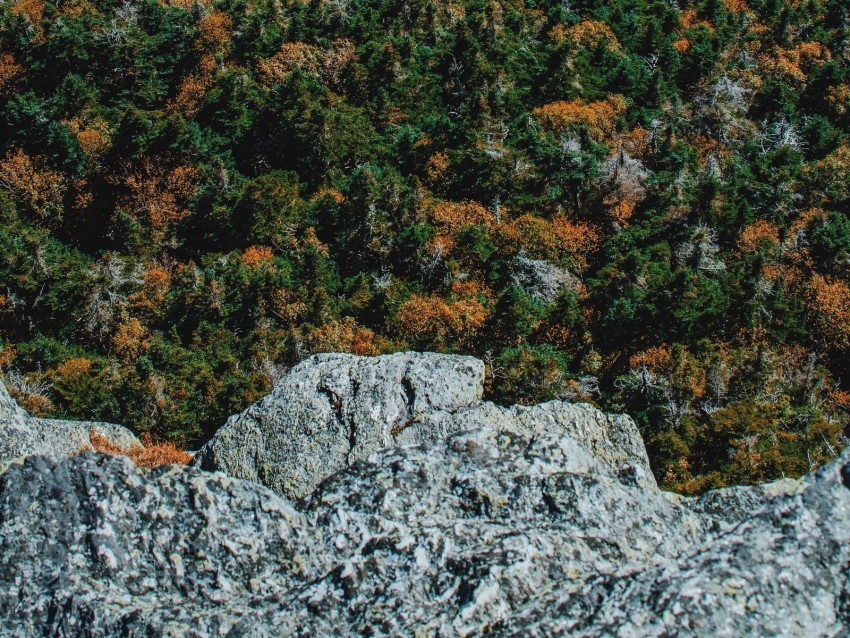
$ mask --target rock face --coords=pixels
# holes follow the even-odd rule
[[[457,433],[433,444],[384,449],[338,473],[295,505],[260,485],[176,465],[144,473],[124,459],[87,453],[67,459],[31,457],[0,476],[0,625],[8,636],[229,636],[486,635],[547,636],[839,636],[850,631],[850,452],[801,481],[766,488],[723,490],[696,500],[677,497],[640,485],[596,457],[589,446],[563,433],[541,432],[531,437],[488,429]]]
[[[630,472],[636,482],[654,485],[643,443],[634,423],[627,417],[606,415],[591,406],[554,402],[536,406],[504,408],[483,401],[484,363],[471,357],[421,353],[403,353],[374,357],[334,354],[316,355],[294,367],[266,398],[230,419],[195,456],[195,464],[204,469],[222,471],[235,477],[257,481],[292,499],[309,494],[324,478],[379,449],[395,445],[410,445],[442,439],[454,432],[480,427],[528,435],[544,431],[565,433],[587,444],[596,456],[616,470]]]
[[[72,454],[90,445],[90,433],[94,432],[106,438],[124,450],[142,444],[128,429],[118,425],[98,422],[69,421],[35,418],[28,415],[13,399],[0,378],[0,472],[12,461],[31,455],[65,456]]]
[[[204,452],[204,459],[248,474],[251,482],[180,465],[140,471],[127,459],[88,452],[67,458],[44,422],[29,417],[0,390],[0,432],[15,455],[46,448],[51,456],[29,456],[0,475],[0,624],[2,636],[229,636],[233,637],[402,635],[433,636],[850,636],[850,451],[802,480],[718,490],[695,500],[659,491],[651,477],[642,442],[630,418],[605,415],[589,406],[556,402],[510,409],[481,401],[482,364],[468,357],[403,354],[374,359],[323,354],[296,367],[266,400],[230,420]],[[258,480],[303,498],[294,502],[259,484]]]

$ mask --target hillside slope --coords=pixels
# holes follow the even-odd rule
[[[850,367],[850,189],[846,178],[850,160],[850,11],[845,0],[218,0],[13,0],[0,4],[0,360],[20,399],[38,416],[118,422],[195,449],[225,420],[266,394],[284,371],[316,352],[387,353],[412,349],[471,354],[487,361],[487,397],[506,404],[562,399],[592,400],[607,411],[634,415],[662,485],[692,494],[716,486],[798,476],[835,457],[847,440]]]

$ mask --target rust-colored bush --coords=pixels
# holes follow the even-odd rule
[[[128,450],[123,450],[108,438],[93,431],[89,435],[92,448],[85,448],[81,451],[91,449],[103,453],[113,455],[126,455],[136,466],[150,469],[158,466],[171,464],[188,465],[193,458],[190,454],[169,442],[156,442],[149,436],[142,436],[144,447],[138,446],[133,447]]]

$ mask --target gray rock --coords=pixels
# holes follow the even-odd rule
[[[436,439],[435,433],[452,432],[477,428],[488,428],[532,437],[543,433],[562,434],[581,442],[591,453],[596,461],[605,464],[608,468],[642,486],[652,489],[658,487],[650,468],[644,443],[633,420],[626,415],[609,415],[588,404],[577,404],[560,401],[553,401],[537,405],[502,407],[489,402],[480,402],[449,414],[442,413],[430,415],[411,425],[396,438],[398,445]]]
[[[423,415],[450,412],[479,400],[483,392],[484,367],[482,362],[470,357],[440,355],[428,353],[403,353],[370,358],[344,354],[318,354],[297,365],[279,382],[270,395],[229,420],[195,456],[195,464],[205,469],[219,469],[232,476],[258,481],[287,496],[296,497],[310,493],[320,481],[374,450],[394,444],[396,435],[410,423]]]
[[[482,427],[528,435],[543,431],[566,434],[587,444],[596,456],[618,471],[630,472],[638,483],[654,486],[645,449],[636,427],[629,417],[609,417],[591,406],[554,402],[538,406],[503,408],[480,400],[483,393],[484,363],[471,357],[425,353],[401,353],[376,357],[361,357],[344,354],[324,354],[313,356],[292,369],[266,398],[230,419],[195,456],[194,464],[207,470],[221,470],[234,477],[257,481],[292,499],[309,494],[323,479],[381,448],[396,445],[409,445],[438,440],[461,430]]]
[[[30,455],[66,456],[77,452],[91,445],[90,433],[94,432],[104,437],[122,449],[128,449],[135,446],[141,446],[140,442],[129,430],[119,425],[97,422],[56,420],[31,417],[16,403],[0,379],[0,472],[11,463]]]
[[[532,259],[520,253],[511,261],[511,275],[512,281],[523,289],[528,295],[545,303],[554,303],[562,290],[567,289],[577,291],[580,280],[566,269],[559,268],[550,262],[544,260]]]
[[[801,481],[792,491],[783,486],[777,495],[717,536],[709,534],[707,541],[686,550],[679,558],[641,570],[633,568],[621,574],[606,574],[589,580],[579,596],[563,596],[563,588],[556,588],[502,625],[495,633],[522,636],[549,636],[557,633],[583,637],[624,636],[850,636],[850,451]],[[703,499],[712,501],[717,497],[710,492]]]
[[[736,486],[728,488],[719,489],[709,492],[698,499],[688,499],[688,506],[697,513],[708,514],[714,522],[714,527],[719,531],[727,531],[736,525],[750,513],[755,511],[762,507],[777,496],[792,494],[799,486],[799,481],[791,479],[784,479],[761,485],[749,486]]]
[[[169,636],[550,635],[603,636],[838,636],[850,630],[850,453],[796,484],[767,489],[770,498],[754,497],[752,508],[734,508],[717,519],[717,503],[742,498],[725,490],[693,501],[637,486],[594,455],[587,445],[566,435],[543,431],[531,437],[487,429],[457,433],[433,444],[383,449],[333,476],[308,497],[294,505],[260,485],[177,465],[142,473],[125,459],[89,454],[58,460],[32,456],[0,477],[0,623],[4,635]]]

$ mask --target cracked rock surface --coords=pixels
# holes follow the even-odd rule
[[[850,453],[800,481],[763,488],[735,488],[688,500],[640,485],[597,458],[587,446],[563,433],[518,434],[481,428],[423,445],[382,449],[332,476],[310,495],[294,504],[258,484],[188,467],[166,467],[145,473],[123,458],[86,453],[66,460],[32,456],[0,477],[0,617],[4,636],[321,636],[398,635],[441,636],[843,636],[850,627]]]
[[[342,354],[319,354],[295,366],[264,399],[231,418],[195,456],[195,464],[205,469],[222,471],[232,476],[257,481],[290,498],[299,498],[311,492],[325,478],[381,448],[440,440],[452,433],[480,427],[528,435],[544,431],[565,433],[586,443],[596,457],[618,471],[628,472],[637,483],[654,486],[645,449],[635,424],[629,417],[606,415],[592,406],[555,401],[535,406],[502,407],[483,401],[484,363],[472,357],[413,352],[371,357]]]
[[[0,472],[12,462],[30,455],[66,456],[77,452],[90,445],[90,433],[94,432],[108,439],[122,449],[141,445],[138,439],[127,429],[119,425],[97,422],[55,420],[31,417],[14,400],[0,378]]]
[[[503,407],[481,401],[483,365],[474,358],[409,353],[368,359],[346,355],[320,355],[298,365],[267,399],[231,419],[205,450],[201,465],[214,461],[251,481],[181,465],[142,471],[125,458],[86,453],[64,458],[62,451],[39,456],[50,436],[34,434],[47,424],[29,417],[0,388],[0,441],[24,459],[0,475],[0,636],[224,636],[239,637],[388,635],[393,636],[850,636],[850,451],[802,480],[717,490],[695,499],[659,491],[650,473],[643,444],[630,418],[603,414],[591,406],[552,402],[534,406]]]

